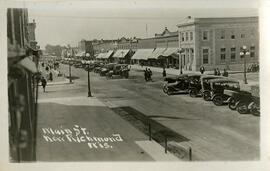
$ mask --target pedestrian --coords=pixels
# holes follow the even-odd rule
[[[144,76],[146,83],[148,80],[148,73],[147,66],[144,71]]]
[[[53,81],[53,75],[51,71],[49,74],[49,80],[52,81]]]
[[[152,72],[150,68],[148,70],[148,76],[150,77],[147,79],[153,81],[151,77],[152,77]]]
[[[217,70],[218,69],[214,68],[214,75],[217,75]]]
[[[166,71],[164,66],[163,71],[163,77],[166,77]]]
[[[205,70],[204,66],[201,66],[200,69],[201,74],[203,74]]]
[[[226,69],[224,69],[223,74],[224,77],[228,77],[228,73]]]
[[[45,90],[47,83],[46,79],[43,77],[41,79],[41,83],[43,88],[43,92],[45,92]]]
[[[219,68],[217,68],[217,75],[220,76],[221,74]]]

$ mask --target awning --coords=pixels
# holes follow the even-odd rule
[[[113,51],[111,50],[109,51],[108,52],[104,54],[102,58],[104,59],[108,59],[110,56],[111,58],[111,56],[113,53]]]
[[[125,57],[129,52],[131,50],[127,49],[119,49],[121,50],[117,50],[113,56],[115,58],[125,58]]]
[[[147,60],[150,55],[152,54],[153,50],[154,49],[138,49],[132,57],[131,59],[143,60]]]
[[[97,57],[95,58],[99,59],[102,59],[104,55],[104,53],[99,53]]]
[[[148,58],[149,59],[158,59],[159,56],[162,56],[163,52],[167,49],[165,48],[156,48]]]
[[[163,52],[162,56],[169,57],[167,56],[177,55],[178,48],[174,47],[176,48],[168,48]]]
[[[25,58],[18,62],[20,63],[17,63],[26,69],[33,73],[37,73],[38,72],[35,62],[34,64],[34,60],[33,62],[29,57],[27,57]]]

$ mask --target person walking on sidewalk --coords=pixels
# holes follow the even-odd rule
[[[47,83],[46,79],[43,77],[41,79],[41,83],[43,88],[43,92],[45,92],[45,90]]]
[[[148,80],[151,80],[153,83],[152,77],[151,79],[152,75],[152,72],[150,68],[148,70]]]
[[[146,83],[148,80],[148,71],[146,66],[146,69],[144,71],[144,76]]]
[[[163,71],[162,75],[163,73],[163,77],[166,77],[166,71],[164,66]]]
[[[224,68],[223,75],[224,77],[228,77],[228,71],[225,69]]]
[[[49,74],[49,80],[52,81],[53,81],[53,75],[51,71]]]

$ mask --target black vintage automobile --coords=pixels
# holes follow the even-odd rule
[[[210,85],[208,81],[212,79],[222,78],[222,76],[208,75],[201,75],[200,77],[196,77],[192,80],[190,80],[189,85],[189,95],[192,97],[202,96],[204,97],[204,94],[210,93]],[[210,100],[210,96],[208,94],[208,96],[206,95],[205,97],[209,99],[204,99],[206,100]]]
[[[181,75],[174,77],[167,77],[163,80],[167,82],[163,85],[163,92],[169,95],[180,93],[188,93],[189,91],[189,82],[192,80],[198,79],[201,75],[202,74],[181,74]]]
[[[234,93],[236,93],[240,92],[240,88],[239,81],[229,78],[219,78],[215,79],[209,80],[210,90],[210,98],[213,102],[215,105],[220,106],[224,104],[225,103],[229,103],[230,99],[230,97],[232,97]]]
[[[100,76],[106,76],[106,75],[109,71],[113,70],[114,66],[118,64],[115,63],[110,63],[105,65],[101,68],[100,73],[99,71]]]
[[[107,78],[113,78],[115,76],[120,76],[122,78],[127,78],[129,77],[129,73],[130,69],[129,69],[127,64],[118,64],[114,65],[113,69],[109,71],[106,75]]]
[[[235,93],[231,98],[229,102],[229,108],[233,110],[237,110],[240,114],[244,114],[251,113],[254,115],[259,116],[260,114],[260,100],[258,90],[259,92],[258,87],[260,86],[253,86],[251,90],[251,92],[243,91],[238,92],[240,93]],[[255,88],[255,92],[254,90]]]

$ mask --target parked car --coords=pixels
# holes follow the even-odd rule
[[[222,78],[222,76],[208,75],[202,75],[199,77],[195,77],[195,79],[191,80],[189,84],[189,95],[192,97],[202,96],[204,97],[204,93],[207,93],[207,91],[209,95],[210,91],[209,93],[210,89],[210,86],[208,81],[212,79]],[[210,96],[205,96],[205,97],[209,97]],[[206,98],[205,100],[207,100]],[[210,100],[209,98],[208,100]]]
[[[102,76],[106,76],[106,75],[109,71],[113,70],[113,69],[116,64],[117,63],[110,63],[105,65],[104,65],[101,69],[99,73],[101,77]]]
[[[230,98],[234,92],[240,92],[240,88],[239,81],[235,80],[236,79],[224,78],[218,78],[216,79],[209,80],[210,88],[210,95],[211,99],[215,105],[220,106],[225,103],[229,103]]]
[[[198,78],[202,75],[200,74],[182,74],[178,76],[173,78],[168,77],[163,80],[168,81],[166,82],[163,87],[163,92],[169,95],[173,94],[182,93],[188,93],[189,91],[189,83],[190,81],[196,79],[194,78]]]
[[[130,69],[129,69],[127,64],[116,64],[115,66],[114,64],[113,70],[111,70],[106,74],[107,78],[113,78],[114,75],[118,75],[122,77],[120,78],[127,78],[129,77],[129,73]]]

